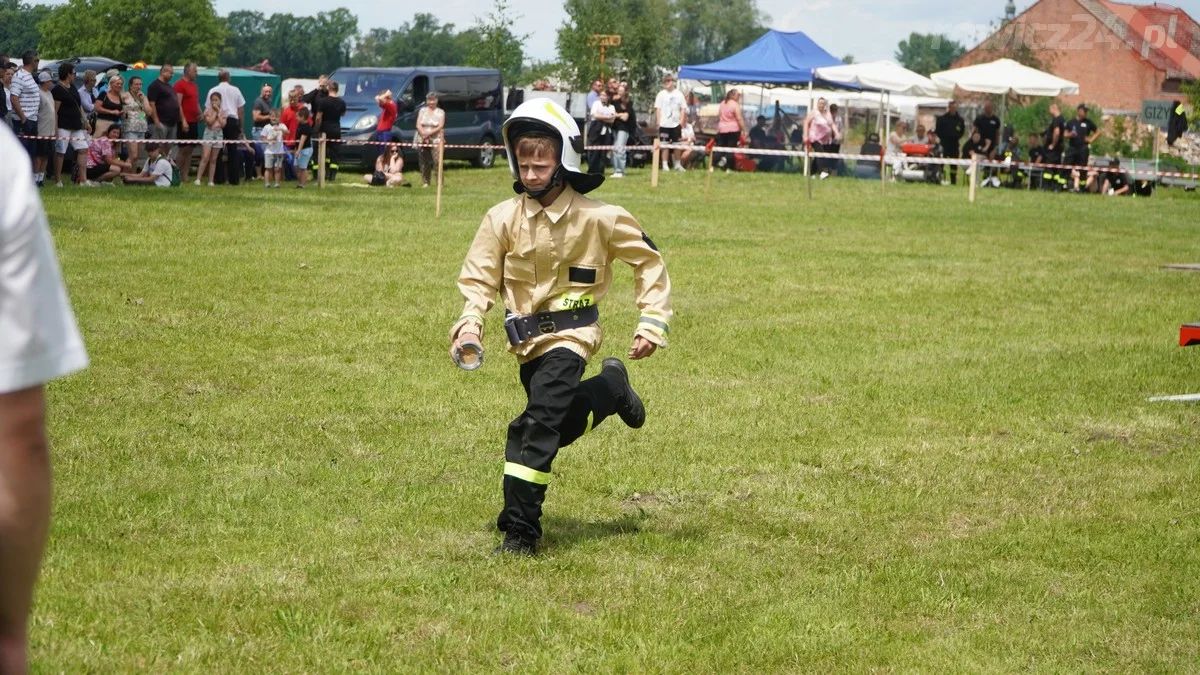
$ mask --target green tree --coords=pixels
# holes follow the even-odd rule
[[[471,48],[479,36],[472,31],[455,32],[453,23],[442,24],[434,15],[427,13],[417,13],[410,22],[404,22],[397,30],[374,29],[360,39],[350,60],[357,65],[400,67],[427,65],[464,65]]]
[[[16,57],[28,49],[38,49],[42,39],[38,24],[51,14],[52,8],[44,5],[30,5],[19,0],[0,0],[0,51]]]
[[[622,36],[622,45],[607,49],[607,59],[619,58],[624,61],[628,78],[635,91],[649,96],[658,89],[661,69],[676,69],[682,62],[671,34],[672,8],[668,0],[566,0],[563,4],[569,19],[559,29],[557,37],[558,54],[564,66],[564,73],[578,91],[586,89],[589,81],[597,76],[614,74],[611,65],[602,71],[599,47],[595,46],[592,36],[599,34],[618,34]]]
[[[507,0],[495,0],[492,10],[486,18],[477,19],[473,31],[477,37],[468,54],[467,64],[478,67],[493,68],[500,70],[506,83],[515,84],[520,80],[524,58],[522,43],[530,38],[530,34],[516,35],[513,31],[516,17],[511,16]]]
[[[227,40],[221,54],[221,62],[229,64],[249,64],[258,62],[265,57],[264,37],[266,32],[266,17],[260,12],[240,10],[230,13],[224,20],[227,36]]]
[[[258,12],[242,11],[231,12],[225,20],[229,35],[222,60],[229,65],[250,66],[268,58],[275,71],[289,76],[312,77],[350,64],[351,41],[357,33],[357,18],[343,7],[329,12],[323,12],[313,16],[298,16],[286,13],[278,13],[266,16]]]
[[[141,60],[152,63],[178,63],[193,59],[202,63],[216,61],[226,40],[225,24],[216,15],[211,0],[69,0],[65,4],[55,7],[39,26],[43,37],[41,51],[60,56],[88,54],[101,54],[129,62]]]
[[[954,61],[965,53],[965,46],[944,35],[936,34],[923,34],[913,32],[908,39],[900,41],[894,57],[904,67],[926,76],[932,73],[948,69]]]
[[[841,59],[846,65],[850,65],[855,63],[855,57],[851,54],[845,54]]]
[[[707,63],[727,57],[741,50],[762,36],[766,31],[769,18],[759,10],[755,0],[673,0],[671,11],[673,16],[671,25],[675,27],[675,39],[681,64],[694,64]]]

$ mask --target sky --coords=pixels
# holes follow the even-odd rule
[[[802,30],[834,56],[853,55],[858,62],[893,58],[897,44],[913,32],[946,34],[971,48],[989,34],[989,24],[1004,13],[1005,0],[758,0],[758,7],[770,17],[769,27],[791,31]],[[332,7],[343,6],[358,16],[360,30],[377,27],[395,28],[418,11],[419,4],[353,0],[215,0],[216,9],[223,15],[238,9],[244,9],[272,13],[314,14]],[[556,56],[555,43],[557,29],[567,19],[560,0],[511,0],[510,5],[518,15],[517,32],[532,34],[525,46],[527,56],[537,60],[551,60]],[[492,0],[438,0],[421,8],[460,28],[470,27],[477,17],[485,17],[493,4]],[[1195,18],[1200,20],[1200,0],[1175,0],[1171,3],[1182,8]],[[1018,13],[1034,4],[1034,0],[1017,0]]]

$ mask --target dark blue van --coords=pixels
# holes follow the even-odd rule
[[[380,111],[374,97],[386,90],[391,90],[399,109],[393,132],[403,145],[406,165],[417,160],[415,150],[411,147],[417,113],[425,104],[425,95],[432,90],[439,94],[439,105],[446,113],[445,137],[447,145],[469,144],[476,145],[498,143],[504,117],[503,84],[499,70],[456,67],[417,67],[413,68],[338,68],[330,77],[338,83],[340,95],[346,103],[346,113],[342,120],[342,139],[371,140],[375,133]],[[341,162],[348,164],[372,165],[378,153],[378,146],[346,145],[341,150]],[[471,160],[477,167],[488,168],[494,165],[496,153],[491,150],[461,150],[447,149],[446,159]]]

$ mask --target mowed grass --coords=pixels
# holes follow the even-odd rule
[[[56,487],[54,521],[32,629],[35,666],[41,672],[423,672],[1188,671],[1200,664],[1200,413],[1195,406],[1146,403],[1147,396],[1200,391],[1200,354],[1176,346],[1179,324],[1200,319],[1200,275],[1161,270],[1163,263],[1200,262],[1200,199],[1177,192],[1138,200],[987,191],[971,206],[962,187],[895,186],[840,180],[817,183],[810,201],[798,176],[715,175],[706,201],[704,173],[670,174],[652,191],[645,171],[604,185],[597,197],[629,208],[663,250],[674,282],[672,348],[630,368],[650,410],[647,427],[634,433],[614,418],[560,454],[547,500],[543,554],[532,560],[494,557],[505,427],[525,403],[497,310],[489,315],[484,369],[466,374],[450,364],[446,332],[462,306],[453,282],[484,210],[512,194],[505,171],[448,171],[444,216],[435,220],[433,190],[228,188],[44,190],[43,197],[93,366],[49,389]],[[617,264],[614,288],[601,309],[607,337],[601,356],[625,354],[636,318],[629,269]]]

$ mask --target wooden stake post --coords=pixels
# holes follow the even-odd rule
[[[442,198],[442,194],[444,182],[444,142],[438,142],[437,165],[436,203],[436,217],[440,217],[441,213]]]
[[[653,142],[651,181],[651,187],[657,187],[659,179],[660,153],[661,153],[660,145],[661,141],[656,137]]]
[[[318,145],[318,157],[317,161],[318,173],[318,187],[322,189],[325,187],[326,177],[326,134],[322,132]]]

